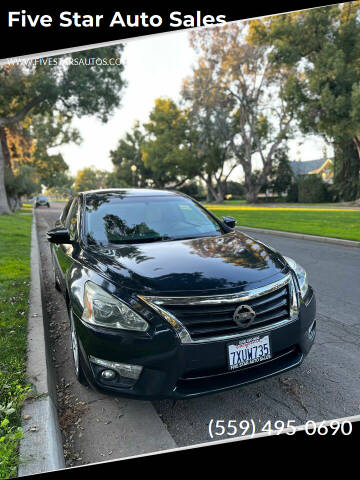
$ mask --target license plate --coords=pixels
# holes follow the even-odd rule
[[[228,345],[228,364],[231,371],[247,365],[258,363],[271,358],[271,353],[269,335],[261,337],[259,336],[240,339]]]

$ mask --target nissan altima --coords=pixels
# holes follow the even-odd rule
[[[315,296],[304,269],[293,259],[283,256],[272,248],[238,230],[232,217],[219,219],[193,199],[179,192],[144,189],[113,189],[81,192],[68,202],[54,228],[47,233],[53,261],[55,286],[64,294],[68,311],[75,373],[79,381],[110,393],[142,399],[189,398],[242,386],[286,371],[300,365],[312,346],[316,331],[316,307]]]

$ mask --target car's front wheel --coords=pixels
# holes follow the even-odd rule
[[[69,308],[70,331],[71,337],[71,344],[73,356],[75,374],[77,379],[81,384],[86,385],[88,384],[85,377],[81,362],[81,355],[78,338],[75,325],[73,314],[71,308]]]

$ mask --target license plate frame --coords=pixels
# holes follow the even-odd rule
[[[228,370],[231,371],[236,371],[248,367],[256,365],[272,358],[272,353],[271,336],[267,333],[262,335],[256,335],[248,337],[244,337],[238,338],[226,343],[226,351]],[[264,346],[268,346],[268,353],[261,356],[257,356],[257,349],[255,352],[255,356],[253,351],[255,347],[260,347],[261,346],[264,353]],[[241,352],[240,356],[243,361],[234,363],[230,356],[235,353],[233,360],[239,360],[239,352]],[[249,346],[252,345],[251,349],[252,353],[252,358],[249,358]],[[247,351],[247,360],[244,360],[244,354],[245,348]]]

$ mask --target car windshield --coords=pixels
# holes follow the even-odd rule
[[[39,200],[43,201],[47,201],[47,197],[43,196],[39,196],[38,199]]]
[[[85,232],[88,243],[103,246],[111,244],[121,244],[173,240],[206,236],[221,235],[222,230],[218,222],[213,219],[208,213],[191,200],[181,196],[151,196],[145,197],[117,196],[105,195],[90,195],[86,197],[85,218]]]

